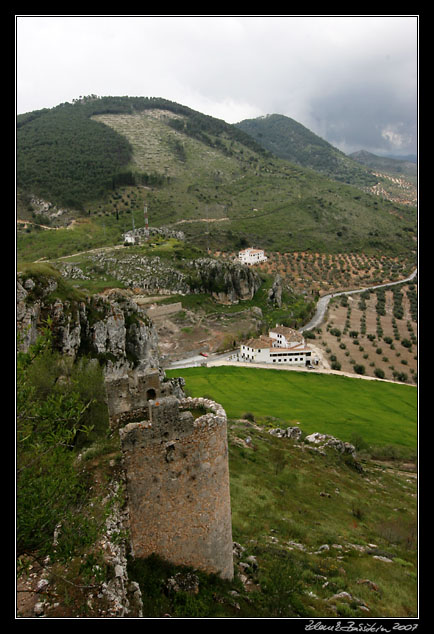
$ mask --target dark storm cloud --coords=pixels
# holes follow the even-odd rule
[[[368,88],[362,85],[358,88],[336,92],[325,97],[319,95],[311,100],[311,111],[315,113],[311,121],[311,129],[334,145],[348,153],[363,149],[379,154],[393,153],[398,154],[415,154],[417,150],[417,118],[416,103],[412,103],[413,100],[399,100],[379,89]]]

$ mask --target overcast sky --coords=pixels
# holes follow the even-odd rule
[[[162,97],[232,123],[276,112],[291,117],[345,152],[365,149],[378,154],[413,154],[417,152],[418,72],[418,16],[36,16],[16,15],[16,101],[17,113],[52,107],[85,95]]]

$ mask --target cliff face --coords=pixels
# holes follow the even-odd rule
[[[247,266],[234,262],[223,262],[209,258],[200,258],[192,262],[193,276],[193,287],[197,284],[198,291],[211,293],[216,300],[222,303],[237,303],[240,301],[252,299],[262,283],[256,272]]]
[[[21,338],[20,345],[23,350],[27,350],[34,341],[43,322],[50,318],[54,346],[64,354],[74,358],[81,353],[99,359],[104,365],[107,375],[120,372],[133,368],[139,371],[159,367],[158,341],[156,332],[152,323],[141,308],[120,293],[113,293],[109,296],[98,295],[84,300],[59,298],[55,292],[59,290],[57,277],[45,276],[41,279],[18,276],[17,283],[17,330]]]

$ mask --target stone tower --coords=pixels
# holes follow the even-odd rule
[[[207,399],[177,398],[172,395],[148,401],[147,406],[140,409],[143,420],[127,423],[120,431],[121,444],[127,477],[127,489],[129,504],[131,544],[134,558],[144,558],[154,553],[177,565],[183,565],[217,574],[226,579],[233,578],[233,559],[226,414],[221,406]]]

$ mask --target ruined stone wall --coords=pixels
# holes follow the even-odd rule
[[[226,414],[221,406],[205,399],[188,399],[180,400],[172,396],[148,402],[148,420],[127,424],[120,432],[121,442],[127,478],[130,520],[130,534],[133,556],[143,558],[155,553],[176,564],[189,566],[230,579],[233,575],[233,564]],[[195,419],[190,408],[205,407],[207,413]]]
[[[113,375],[106,377],[105,385],[106,389],[107,403],[110,419],[110,425],[113,429],[133,420],[137,420],[141,410],[148,410],[147,404],[149,400],[157,398],[162,395],[162,388],[158,369],[151,368],[142,372],[134,371],[129,371],[119,375]],[[146,412],[143,417],[146,417]]]
[[[151,307],[146,310],[147,315],[152,319],[160,317],[165,316],[179,312],[183,310],[182,303],[177,301],[176,303],[164,305],[154,306]]]

